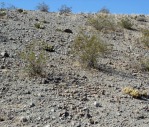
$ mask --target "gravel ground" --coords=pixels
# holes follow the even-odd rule
[[[148,79],[149,75],[148,71],[143,71],[140,61],[141,58],[147,58],[149,51],[140,41],[141,34],[140,30],[143,28],[149,29],[149,18],[148,16],[131,15],[113,15],[117,20],[122,17],[126,16],[131,17],[134,23],[134,30],[129,30],[123,29],[119,31],[101,34],[102,37],[108,44],[113,45],[113,51],[107,56],[102,57],[99,61],[99,70],[95,69],[86,69],[82,68],[73,55],[69,54],[74,38],[80,30],[80,27],[89,27],[86,22],[87,18],[90,14],[65,14],[61,15],[57,13],[48,13],[36,11],[27,11],[27,14],[20,13],[17,11],[8,11],[6,17],[0,17],[0,99],[0,127],[149,127],[149,111],[148,98],[144,98],[136,99],[123,93],[122,89],[127,86],[131,86],[137,89],[146,90],[149,94],[149,83]],[[22,71],[23,67],[23,63],[17,55],[23,48],[27,44],[36,39],[37,40],[42,40],[49,44],[54,46],[55,50],[56,51],[47,53],[48,57],[47,62],[49,64],[45,68],[48,74],[45,78],[35,77],[37,78],[30,78]],[[44,29],[39,29],[35,28],[34,24],[43,21],[47,23],[43,23]],[[71,32],[63,32],[67,29],[71,30]]]

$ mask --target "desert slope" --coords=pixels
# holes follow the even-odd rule
[[[142,34],[141,29],[149,29],[149,16],[143,16],[144,20],[140,20],[143,17],[137,15],[114,15],[117,20],[126,16],[131,17],[134,23],[133,30],[123,29],[107,33],[101,33],[102,38],[109,44],[113,46],[112,52],[106,56],[101,57],[98,62],[99,64],[99,70],[95,69],[86,69],[81,66],[76,58],[70,53],[74,38],[79,32],[80,28],[85,27],[90,28],[87,22],[89,14],[68,14],[48,13],[36,11],[26,11],[27,14],[20,13],[17,11],[8,11],[6,16],[0,18],[0,100],[0,127],[79,127],[149,127],[149,113],[148,98],[136,99],[123,93],[122,89],[127,86],[131,86],[137,89],[144,90],[149,94],[149,73],[143,70],[140,60],[148,57],[149,51],[140,40]],[[46,61],[48,65],[44,68],[48,74],[45,78],[40,77],[30,78],[22,71],[24,64],[17,54],[28,44],[33,40],[41,40],[53,46],[54,46],[54,52],[47,52],[48,59]],[[45,29],[38,29],[33,25],[40,22],[41,22]],[[66,28],[73,32],[65,32]],[[9,55],[4,55],[6,50]],[[135,16],[139,18],[134,19]]]

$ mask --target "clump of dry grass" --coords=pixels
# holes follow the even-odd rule
[[[148,96],[146,91],[143,91],[136,89],[133,88],[128,86],[129,87],[126,87],[122,89],[123,93],[127,94],[135,98],[139,98],[143,96],[143,97],[147,97]]]

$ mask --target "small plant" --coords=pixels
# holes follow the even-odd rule
[[[109,50],[106,44],[104,44],[100,38],[95,35],[90,35],[92,36],[87,35],[83,32],[80,32],[76,37],[74,41],[74,43],[72,49],[73,53],[77,56],[79,56],[80,61],[87,67],[92,68],[96,68],[97,66],[97,61],[100,55],[104,54],[105,53]]]
[[[21,13],[26,14],[27,14],[27,11],[24,11]]]
[[[23,12],[23,9],[17,9],[18,12],[21,13]]]
[[[125,89],[124,87],[122,91],[124,91],[122,92],[129,95],[135,98],[147,97],[148,96],[146,91],[142,91],[137,89],[135,89],[131,87],[125,87]]]
[[[5,16],[6,14],[6,12],[4,11],[0,11],[0,16]]]
[[[147,22],[147,20],[145,16],[146,15],[137,15],[137,17],[136,15],[134,19],[141,22]]]
[[[146,71],[149,71],[149,60],[147,59],[146,59],[142,61],[142,69]]]
[[[132,22],[129,18],[122,18],[120,24],[123,28],[127,29],[132,30],[133,23]]]
[[[48,12],[49,10],[49,6],[43,2],[44,3],[40,3],[37,5],[37,9],[44,12]]]
[[[70,7],[65,6],[67,5],[62,5],[60,9],[59,10],[60,14],[72,13],[70,12],[72,12],[72,8]]]
[[[54,51],[54,46],[52,46],[48,44],[45,44],[41,47],[43,47],[43,49],[49,52],[54,52],[55,50]]]
[[[143,37],[142,35],[141,40],[145,45],[145,46],[149,48],[149,30],[144,30],[142,31]]]
[[[45,27],[40,23],[35,23],[34,26],[38,29],[44,29]]]
[[[56,31],[61,32],[63,32],[63,30],[59,28],[57,28]]]
[[[110,13],[109,9],[108,9],[104,7],[99,11],[99,13],[103,13],[108,14]]]
[[[100,31],[104,31],[102,30],[107,31],[109,30],[114,31],[115,29],[115,25],[116,25],[113,19],[113,17],[105,14],[97,14],[94,16],[89,17],[88,21],[90,25],[91,25],[95,28]]]
[[[34,41],[32,42],[28,45],[26,46],[24,50],[19,53],[19,54],[21,58],[25,63],[25,69],[29,75],[30,76],[39,76],[43,77],[47,74],[45,74],[46,60],[47,57],[45,51],[43,50],[41,50],[42,45],[44,45],[44,42],[38,42]]]

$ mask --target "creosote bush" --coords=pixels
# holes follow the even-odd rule
[[[106,14],[97,14],[93,16],[91,16],[89,17],[88,22],[89,24],[95,28],[100,31],[115,31],[116,25],[116,23],[114,21],[114,17],[111,16]]]
[[[47,60],[46,51],[41,49],[43,49],[43,47],[41,46],[45,45],[45,42],[37,41],[33,41],[25,47],[19,54],[21,58],[24,62],[25,71],[30,75],[28,76],[36,76],[45,77],[46,75],[45,69],[46,65],[46,58]]]
[[[145,46],[149,48],[149,30],[142,30],[143,37],[142,35],[141,40],[143,42]]]
[[[122,18],[120,22],[120,24],[123,28],[127,29],[132,30],[133,23],[132,22],[130,19],[125,17],[126,18]]]
[[[108,9],[105,7],[103,7],[99,12],[99,13],[103,13],[108,14],[110,13],[109,9]]]
[[[103,42],[97,35],[90,35],[90,36],[85,34],[85,33],[81,31],[76,37],[74,41],[74,43],[72,47],[72,51],[75,55],[79,57],[80,61],[81,62],[82,62],[85,67],[93,68],[97,68],[97,61],[100,55],[102,55],[109,51],[109,50],[106,44],[104,43]]]
[[[17,9],[18,12],[21,13],[25,10],[22,9]]]
[[[70,12],[72,12],[72,8],[70,7],[65,6],[67,5],[62,5],[60,9],[59,10],[60,14],[72,13]]]
[[[145,59],[141,61],[142,69],[142,70],[147,71],[149,71],[149,59]]]
[[[46,3],[42,2],[43,3],[40,3],[37,5],[37,9],[44,12],[48,12],[49,11],[49,7]]]

